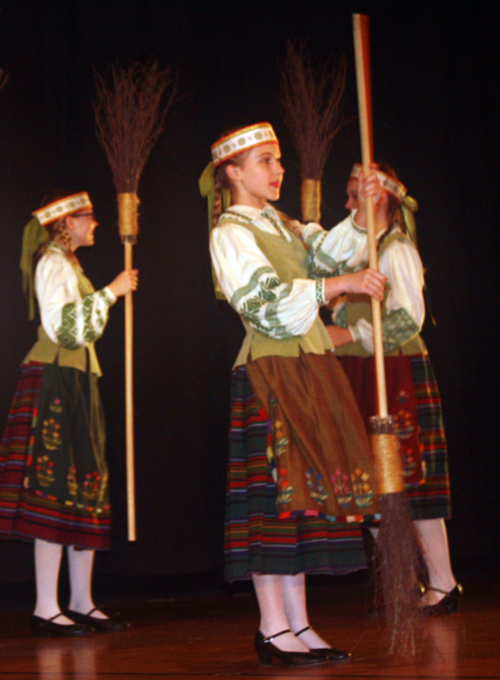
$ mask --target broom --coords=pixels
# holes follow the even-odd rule
[[[325,164],[335,137],[345,123],[341,115],[341,108],[346,79],[346,61],[343,56],[337,60],[332,56],[320,71],[314,69],[304,43],[288,42],[286,56],[282,65],[282,81],[280,93],[280,99],[285,122],[290,132],[299,161],[302,179],[301,194],[301,210],[303,222],[319,222],[321,215],[321,180]]]
[[[125,269],[132,269],[132,247],[137,243],[139,199],[137,193],[138,183],[148,157],[163,128],[165,118],[176,92],[176,86],[168,70],[160,70],[156,61],[152,61],[144,65],[135,63],[125,70],[115,66],[110,69],[110,86],[96,74],[97,97],[94,106],[97,135],[111,168],[118,201],[119,231],[124,249]],[[134,453],[133,363],[133,309],[132,292],[125,295],[125,376],[126,408],[126,453],[128,541],[136,541]],[[163,108],[161,104],[166,88],[172,84],[172,93]]]
[[[381,522],[376,544],[377,548],[376,556],[378,583],[383,601],[388,635],[388,650],[390,654],[415,654],[418,628],[418,597],[419,549],[405,489],[398,437],[394,430],[394,419],[388,415],[380,301],[371,299],[374,344],[375,366],[378,414],[370,418],[371,441],[378,487],[381,498]],[[369,36],[369,17],[362,15],[353,15],[353,20],[357,86],[363,168],[365,175],[369,172],[373,159],[373,143]],[[370,196],[367,200],[367,226],[369,265],[373,270],[378,270],[378,264],[373,202]]]

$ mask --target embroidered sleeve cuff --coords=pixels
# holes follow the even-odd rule
[[[109,306],[113,305],[116,301],[117,299],[109,287],[106,287],[100,291],[100,293],[102,297],[107,304]]]
[[[327,302],[325,296],[325,278],[319,278],[315,280],[315,298],[318,306],[324,306]]]

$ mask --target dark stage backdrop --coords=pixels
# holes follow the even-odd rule
[[[93,70],[102,75],[110,64],[155,58],[178,73],[179,95],[141,181],[141,232],[134,256],[142,278],[135,299],[135,363],[138,541],[131,545],[126,540],[124,458],[123,303],[116,304],[98,351],[105,372],[101,384],[107,416],[114,513],[113,550],[97,560],[100,573],[128,576],[220,573],[230,370],[242,335],[238,320],[213,297],[207,243],[206,206],[198,194],[197,179],[209,159],[209,145],[229,126],[271,120],[281,141],[286,172],[281,208],[298,217],[300,176],[278,103],[279,67],[287,39],[308,37],[311,55],[321,63],[333,51],[346,54],[350,66],[345,111],[352,119],[356,112],[351,20],[353,10],[371,14],[376,155],[393,163],[420,206],[417,229],[436,326],[426,323],[425,334],[441,387],[450,451],[454,514],[449,526],[453,557],[483,559],[499,552],[498,493],[499,477],[498,394],[498,232],[499,72],[497,3],[480,0],[467,4],[335,1],[257,2],[134,0],[0,0],[0,64],[10,76],[0,95],[0,199],[1,267],[0,422],[4,423],[17,380],[19,364],[35,338],[36,326],[28,323],[18,266],[22,228],[44,195],[58,187],[90,191],[100,223],[95,248],[77,253],[96,288],[106,285],[122,268],[122,250],[117,233],[115,196],[109,169],[95,136],[92,104],[95,94]],[[351,164],[360,157],[356,119],[339,134],[324,176],[323,224],[329,228],[345,216],[345,184]],[[31,546],[6,540],[0,544],[0,582],[14,582],[32,578]]]

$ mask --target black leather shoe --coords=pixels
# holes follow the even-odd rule
[[[290,628],[273,635],[265,638],[259,630],[256,635],[254,645],[261,665],[271,666],[274,658],[289,666],[308,666],[329,663],[328,659],[321,655],[318,655],[313,652],[301,652],[285,651],[281,650],[272,644],[272,640],[280,636],[290,632]]]
[[[426,589],[444,594],[444,596],[440,601],[433,605],[429,605],[421,607],[421,612],[425,615],[431,616],[440,615],[445,615],[457,612],[460,606],[461,600],[463,596],[463,587],[458,583],[451,591],[447,592],[436,588],[430,587]]]
[[[311,650],[314,654],[323,656],[325,658],[331,663],[340,662],[345,662],[350,661],[352,655],[348,652],[344,651],[333,648],[312,648]],[[308,626],[293,634],[297,637],[299,636],[308,630],[310,630],[310,626]]]
[[[68,609],[65,613],[66,616],[79,624],[83,624],[91,627],[99,632],[119,632],[130,628],[130,624],[109,618],[104,619],[91,616],[94,611],[97,611],[97,606],[86,614],[82,614]]]
[[[38,616],[32,615],[31,620],[31,632],[34,637],[50,637],[65,636],[70,637],[85,636],[93,632],[93,628],[88,625],[81,625],[77,623],[71,624],[59,624],[54,622],[58,617],[63,616],[62,612],[49,619],[44,619]]]

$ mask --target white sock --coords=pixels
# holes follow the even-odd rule
[[[92,590],[91,585],[95,550],[79,550],[72,546],[68,548],[68,557],[70,584],[70,598],[69,609],[82,614],[88,614],[95,606],[92,595]],[[105,614],[97,610],[92,612],[92,616],[96,618],[107,618]]]
[[[62,545],[50,542],[40,539],[35,539],[34,544],[35,574],[37,599],[34,611],[34,615],[44,619],[49,619],[61,613],[58,600],[58,584],[62,553]],[[56,623],[61,624],[72,624],[72,621],[63,616],[58,616]]]

